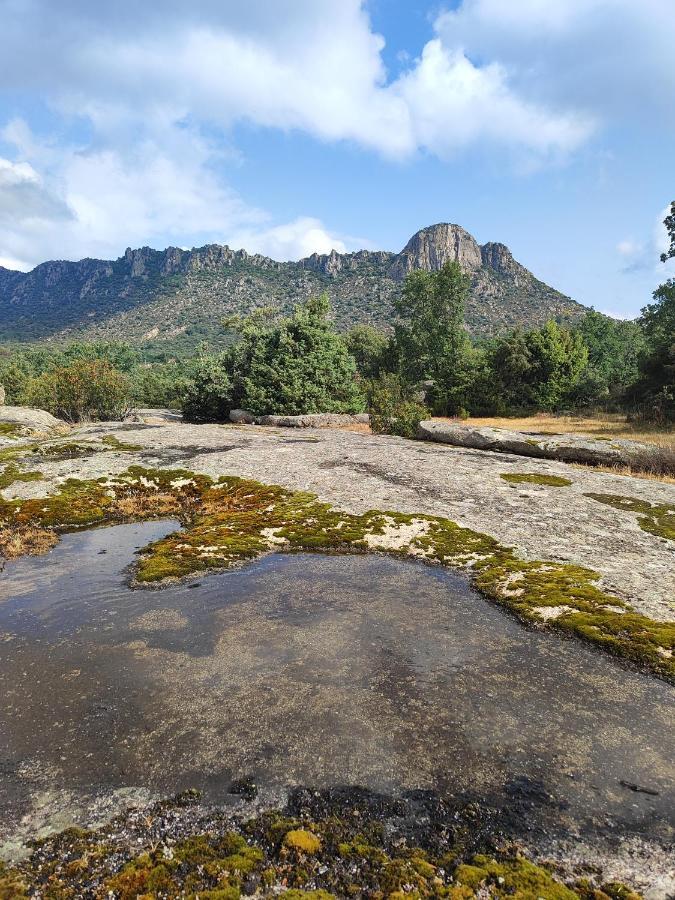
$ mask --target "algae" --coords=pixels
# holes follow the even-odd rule
[[[533,473],[501,473],[499,477],[508,482],[517,484],[524,483],[529,483],[541,485],[558,487],[569,486],[573,483],[571,480],[563,477]]]

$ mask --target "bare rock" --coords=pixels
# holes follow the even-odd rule
[[[230,422],[237,424],[253,424],[256,422],[256,418],[254,414],[248,411],[240,409],[230,410],[229,417]]]
[[[369,423],[370,417],[366,414],[347,414],[326,413],[322,414],[291,415],[287,416],[269,415],[258,417],[255,424],[266,426],[303,428],[304,427],[322,427],[339,426]]]
[[[64,433],[70,430],[70,426],[62,420],[55,417],[45,410],[22,407],[1,405],[0,410],[0,423],[17,426],[26,433],[37,434],[56,432]]]
[[[514,431],[486,426],[477,426],[428,420],[419,424],[418,436],[422,439],[473,449],[510,453],[528,457],[594,465],[629,465],[635,457],[656,452],[652,446],[638,442],[618,439],[609,441],[600,440],[576,434],[549,435]]]

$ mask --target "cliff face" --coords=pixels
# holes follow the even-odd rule
[[[392,300],[400,293],[402,281],[412,269],[438,270],[447,260],[457,260],[471,278],[471,293],[467,309],[467,327],[475,334],[492,334],[521,324],[530,327],[554,318],[562,321],[577,318],[584,308],[538,280],[515,259],[503,243],[478,244],[466,230],[455,224],[441,223],[417,231],[399,254],[382,251],[316,254],[296,262],[278,262],[261,255],[214,244],[189,250],[172,247],[159,252],[148,247],[129,249],[115,261],[85,259],[78,262],[46,261],[27,274],[0,268],[0,341],[75,338],[123,338],[139,344],[149,340],[181,343],[190,346],[219,333],[222,315],[241,314],[272,303],[288,310],[296,302],[323,290],[329,292],[338,326],[344,328],[361,321],[387,328],[392,324]]]

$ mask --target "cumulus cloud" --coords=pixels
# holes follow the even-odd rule
[[[103,4],[82,0],[0,0],[0,86],[12,94],[45,99],[56,124],[53,135],[36,137],[24,122],[9,123],[4,131],[4,167],[0,172],[0,256],[33,263],[50,256],[112,255],[130,243],[245,239],[249,247],[285,257],[344,244],[308,213],[289,223],[272,222],[266,211],[251,207],[227,186],[233,127],[244,121],[265,128],[301,131],[321,141],[347,141],[395,160],[405,160],[422,151],[447,159],[473,144],[504,148],[514,155],[545,162],[567,156],[585,142],[612,108],[649,107],[643,97],[658,97],[661,113],[674,110],[675,70],[671,63],[675,21],[670,0],[518,0],[464,0],[458,8],[441,14],[418,58],[399,60],[404,69],[392,79],[383,62],[384,39],[374,32],[363,0],[203,0],[191,5],[178,0],[141,4],[127,0]]]
[[[349,247],[343,239],[329,233],[320,220],[310,217],[300,217],[294,221],[281,225],[264,228],[241,230],[233,234],[229,240],[233,247],[242,247],[251,252],[260,253],[281,261],[303,258],[315,253],[327,254],[334,250],[343,254]]]
[[[522,0],[513,3],[499,0],[463,0],[460,6],[439,16],[435,28],[446,47],[461,47],[473,58],[499,61],[508,71],[510,85],[522,100],[573,109],[590,116],[600,123],[668,116],[672,122],[675,112],[675,67],[672,60],[672,49],[675,43],[675,8],[671,0]]]

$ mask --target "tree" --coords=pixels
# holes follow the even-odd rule
[[[275,320],[264,310],[237,323],[240,333],[240,340],[218,357],[202,359],[197,376],[187,395],[184,409],[188,418],[223,420],[231,408],[244,408],[255,414],[294,414],[332,412],[358,412],[364,409],[364,398],[356,381],[356,366],[343,341],[328,318],[330,307],[327,296],[322,295],[296,307],[291,317]]]
[[[411,272],[406,278],[401,296],[394,304],[398,319],[395,329],[395,339],[402,377],[412,383],[427,379],[434,383],[433,401],[439,412],[457,412],[465,403],[472,376],[469,339],[464,327],[464,311],[469,289],[469,278],[462,271],[458,262],[452,261],[445,264],[440,271],[433,273],[420,270]]]
[[[361,324],[352,327],[345,336],[345,341],[348,351],[355,360],[358,372],[364,378],[369,379],[377,377],[380,373],[388,367],[392,353],[390,339],[371,325]]]
[[[597,402],[616,404],[621,402],[627,390],[637,379],[640,369],[640,361],[646,349],[644,333],[638,323],[627,321],[618,321],[590,309],[574,329],[581,337],[588,351],[588,362],[574,391],[575,404],[586,405]]]
[[[653,295],[655,302],[644,307],[639,322],[643,330],[647,346],[647,351],[642,360],[640,377],[637,381],[633,395],[639,406],[642,417],[655,422],[671,422],[675,420],[675,279],[671,279],[656,289]]]
[[[665,262],[670,258],[675,258],[675,200],[671,204],[669,212],[664,220],[664,224],[667,230],[670,244],[668,250],[661,255],[661,261]]]
[[[554,410],[572,395],[587,364],[588,351],[580,334],[561,327],[553,321],[549,321],[540,329],[525,332],[517,330],[495,342],[492,348],[490,361],[494,376],[495,391],[506,408],[511,410],[528,409]]]

